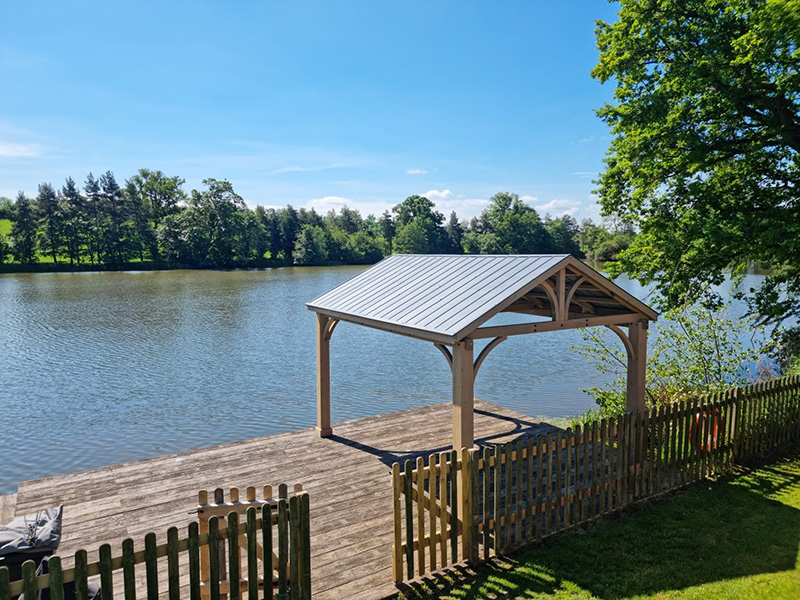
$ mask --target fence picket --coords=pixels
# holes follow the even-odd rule
[[[563,514],[562,528],[569,527],[572,515],[574,513],[577,502],[578,483],[577,476],[578,471],[577,464],[577,458],[578,454],[576,446],[578,437],[580,434],[580,425],[576,425],[574,432],[569,426],[564,433],[565,455],[565,472]],[[573,453],[577,454],[575,467],[573,470]],[[572,484],[573,473],[575,476],[574,488]]]
[[[99,558],[100,584],[101,588],[104,592],[103,600],[113,600],[113,576],[111,562],[111,546],[108,544],[102,544],[99,549]],[[26,594],[27,597],[32,598],[35,596]]]
[[[415,482],[417,497],[416,507],[417,511],[417,534],[418,544],[417,548],[418,576],[425,575],[425,546],[424,542],[425,536],[425,528],[426,518],[424,505],[425,493],[425,463],[423,457],[418,457],[416,463],[416,468],[414,472]]]
[[[437,508],[440,492],[437,491],[437,487],[440,487],[440,482],[438,466],[438,456],[434,454],[429,457],[429,499],[430,503],[429,518],[429,530],[430,534],[429,551],[430,570],[434,572],[437,568]]]
[[[49,576],[48,585],[50,592],[50,596],[51,600],[64,600],[63,573],[61,559],[58,555],[54,555],[49,558],[48,564]],[[0,593],[0,597],[2,597],[2,593]]]
[[[88,558],[86,550],[81,549],[76,552],[74,556],[75,568],[75,580],[76,600],[88,600]]]
[[[187,549],[188,553],[189,579],[189,584],[190,600],[201,600],[201,589],[200,584],[201,580],[200,571],[200,552],[198,526],[198,522],[191,522],[188,527]]]
[[[35,562],[31,560],[27,560],[21,565],[22,585],[23,594],[28,598],[34,599],[38,597],[38,584],[36,576],[36,566]]]
[[[274,570],[273,547],[273,508],[270,504],[266,503],[261,507],[261,520],[262,554],[264,558],[262,562],[263,567],[264,595],[264,600],[273,600],[275,579]],[[265,493],[264,498],[270,497],[271,493]],[[397,550],[398,556],[400,552],[398,543]],[[402,576],[402,564],[400,573]]]
[[[491,451],[489,447],[484,447],[483,452],[483,473],[482,471],[483,496],[483,560],[487,561],[490,555],[490,551],[492,531],[490,524],[492,514],[491,509],[491,499],[492,483],[490,462],[492,457]]]
[[[449,458],[449,471],[450,477],[449,486],[451,494],[450,504],[451,510],[451,520],[450,535],[451,555],[453,562],[458,562],[459,556],[458,550],[459,544],[459,530],[458,526],[459,520],[459,498],[457,480],[457,474],[458,452],[455,450],[451,450]]]
[[[134,570],[135,566],[134,557],[134,542],[130,537],[122,541],[122,562],[123,574],[124,596],[125,600],[135,600],[136,596],[135,575]]]
[[[536,469],[536,493],[535,498],[536,508],[535,519],[536,539],[541,540],[544,534],[544,527],[543,516],[546,509],[546,487],[544,488],[545,492],[545,496],[543,498],[543,487],[544,469],[543,465],[544,443],[545,438],[541,435],[538,435],[536,445],[537,450]]]

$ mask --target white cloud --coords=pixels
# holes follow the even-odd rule
[[[537,202],[538,202],[538,198],[528,195],[522,195],[519,199],[526,203],[531,205]]]
[[[575,214],[581,206],[581,202],[575,200],[563,199],[554,199],[547,203],[534,205],[535,209],[543,213],[549,213],[554,216],[569,215],[571,216]]]
[[[31,143],[23,144],[4,141],[0,139],[0,157],[5,158],[37,157],[42,154],[42,148],[39,144]]]
[[[596,172],[579,171],[577,172],[572,172],[571,175],[575,176],[581,179],[592,179],[596,177],[597,177],[598,173]]]
[[[428,171],[424,169],[406,169],[405,172],[406,175],[421,175],[428,174]]]
[[[438,191],[440,190],[430,190],[420,195],[424,196],[433,202],[438,204],[440,202],[447,201],[455,196],[453,192],[448,189]]]

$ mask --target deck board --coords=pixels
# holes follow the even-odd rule
[[[21,483],[16,498],[15,515],[29,514],[45,507],[64,504],[63,532],[59,552],[67,564],[77,548],[87,549],[92,560],[100,544],[109,542],[117,555],[123,538],[132,537],[138,546],[147,532],[154,531],[164,541],[167,528],[174,525],[184,530],[196,505],[197,491],[206,489],[302,483],[311,501],[312,586],[315,599],[358,598],[382,598],[397,591],[391,581],[392,520],[390,471],[392,463],[448,449],[452,434],[450,404],[443,404],[334,424],[334,437],[320,440],[313,429],[290,432]],[[478,445],[491,444],[548,431],[553,426],[476,399],[475,428]]]

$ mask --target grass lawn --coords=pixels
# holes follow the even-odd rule
[[[541,545],[480,569],[474,577],[447,574],[405,594],[407,598],[471,599],[614,599],[618,598],[663,599],[732,599],[797,600],[800,596],[800,573],[798,561],[798,544],[800,540],[800,457],[794,457],[721,482],[696,485],[669,498],[641,506],[626,514],[610,518],[604,522],[559,536]]]

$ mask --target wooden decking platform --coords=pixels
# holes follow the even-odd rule
[[[21,483],[16,498],[15,515],[28,514],[49,506],[64,504],[63,536],[58,553],[68,558],[80,547],[90,551],[90,561],[100,544],[109,542],[117,553],[123,539],[131,536],[138,545],[151,530],[162,536],[173,525],[183,528],[193,519],[191,511],[196,508],[197,492],[204,489],[302,483],[311,500],[312,585],[315,600],[383,598],[396,592],[391,580],[392,517],[390,468],[393,462],[448,449],[452,438],[451,406],[443,404],[335,424],[333,437],[321,440],[311,429],[270,436]],[[552,426],[485,402],[476,401],[475,428],[478,445],[504,442],[522,436],[547,432]]]

